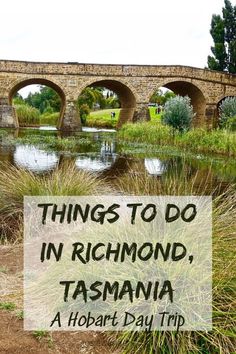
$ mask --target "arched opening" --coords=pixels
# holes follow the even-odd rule
[[[216,118],[214,123],[214,127],[216,128],[220,126],[220,121],[221,107],[223,102],[227,99],[235,98],[236,100],[236,96],[232,96],[233,95],[229,96],[225,96],[220,99],[217,104],[217,109]],[[227,104],[227,107],[224,108],[225,112],[225,115],[230,117],[230,115],[232,115],[231,119],[232,118],[236,116],[235,108],[235,104]],[[233,125],[235,126],[235,122]]]
[[[166,94],[168,100],[173,95],[188,96],[191,100],[191,105],[192,103],[194,113],[196,114],[193,121],[193,125],[196,126],[200,125],[204,123],[206,106],[206,101],[204,96],[200,89],[192,83],[184,81],[172,81],[174,82],[170,82],[166,83],[154,93],[161,92],[164,99]],[[152,101],[153,95],[152,95],[150,99],[150,103]]]
[[[136,99],[130,88],[118,81],[112,80],[103,80],[92,83],[83,89],[77,101],[81,119],[83,125],[106,128],[118,128],[128,121],[132,121],[136,105]]]
[[[11,89],[9,95],[9,104],[15,107],[20,127],[21,126],[49,126],[60,127],[63,117],[65,109],[65,95],[60,87],[51,81],[44,79],[38,79],[37,78],[25,80],[20,82]]]

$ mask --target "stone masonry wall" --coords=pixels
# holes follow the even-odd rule
[[[193,102],[196,102],[195,109],[199,110],[197,122],[202,124],[211,122],[215,117],[218,102],[223,98],[227,96],[236,96],[236,75],[232,75],[220,72],[183,66],[159,66],[137,65],[111,65],[91,64],[69,63],[44,63],[0,60],[0,125],[3,126],[13,125],[17,126],[17,121],[14,115],[14,111],[11,107],[11,99],[13,94],[20,88],[31,83],[38,83],[47,84],[52,87],[58,92],[62,99],[63,107],[62,112],[61,126],[65,129],[74,129],[76,124],[79,124],[79,119],[73,107],[79,95],[83,88],[99,81],[108,82],[111,84],[117,82],[122,84],[119,93],[122,97],[123,109],[122,118],[119,126],[127,120],[131,121],[136,120],[149,119],[146,109],[152,93],[160,87],[177,83],[175,86],[181,88],[181,91],[188,93],[188,87],[195,88],[189,91],[189,95]],[[63,117],[65,120],[63,124]]]

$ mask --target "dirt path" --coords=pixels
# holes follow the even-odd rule
[[[10,309],[0,308],[0,354],[73,354],[119,354],[119,352],[111,348],[112,346],[102,334],[94,332],[63,332],[41,333],[34,334],[33,332],[23,330],[23,321],[21,317],[23,305],[23,251],[22,246],[0,246],[0,304],[15,303],[15,309]]]

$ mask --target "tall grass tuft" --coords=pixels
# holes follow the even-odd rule
[[[99,179],[93,174],[82,170],[77,170],[74,164],[65,164],[59,167],[50,174],[44,176],[36,175],[29,171],[17,168],[8,164],[1,165],[0,176],[0,210],[1,232],[2,239],[14,239],[19,236],[19,230],[22,223],[23,209],[23,200],[24,196],[43,196],[47,195],[64,196],[75,196],[90,195],[107,194],[107,192],[111,190],[106,182]]]
[[[15,106],[16,111],[20,126],[36,126],[40,125],[40,114],[39,110],[35,108],[24,104],[20,104]]]
[[[118,138],[130,141],[143,143],[156,145],[171,146],[175,146],[185,150],[203,153],[214,153],[232,156],[236,156],[236,133],[220,129],[209,131],[202,128],[196,128],[184,133],[173,132],[171,128],[163,125],[158,122],[151,121],[149,122],[130,124],[132,123],[126,124],[118,131]]]
[[[159,331],[147,332],[123,332],[110,334],[112,341],[116,340],[118,344],[124,347],[122,353],[143,354],[184,354],[189,353],[193,354],[202,353],[207,354],[216,353],[229,354],[235,352],[236,344],[236,272],[235,268],[236,258],[235,252],[236,242],[236,199],[235,186],[230,187],[223,192],[219,189],[210,191],[207,179],[202,180],[197,174],[187,179],[186,174],[180,179],[176,175],[169,176],[164,180],[151,177],[146,174],[141,175],[133,174],[128,177],[120,177],[117,183],[118,190],[122,193],[137,195],[202,195],[213,194],[213,330],[208,332],[163,332]]]

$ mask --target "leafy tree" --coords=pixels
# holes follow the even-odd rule
[[[220,111],[219,120],[220,127],[235,131],[236,129],[236,97],[227,97],[221,104],[219,110]]]
[[[183,132],[189,130],[192,122],[192,120],[195,114],[193,112],[193,108],[191,104],[190,98],[187,96],[184,97],[177,95],[166,102],[163,115],[162,116],[162,122],[181,132]]]
[[[167,90],[169,91],[164,92],[160,89],[159,89],[151,96],[150,101],[151,103],[155,103],[159,105],[164,105],[170,98],[175,97],[175,94],[171,91]]]
[[[45,86],[40,86],[40,91],[35,93],[29,93],[29,94],[25,100],[25,102],[29,105],[38,109],[39,109],[40,113],[51,112],[59,112],[61,107],[61,100],[59,96],[56,91],[49,87]]]
[[[104,97],[103,96],[102,90],[100,88],[86,87],[82,92],[79,97],[78,100],[78,106],[80,106],[83,104],[87,104],[91,110],[93,107],[95,103],[99,103]]]
[[[222,8],[223,16],[213,14],[212,19],[210,32],[213,39],[214,45],[210,48],[214,56],[208,56],[208,68],[214,70],[227,71],[230,73],[236,73],[236,4],[234,7],[229,0],[225,0],[223,10]]]
[[[16,105],[24,105],[25,103],[25,102],[22,96],[17,92],[13,99],[13,104]]]

